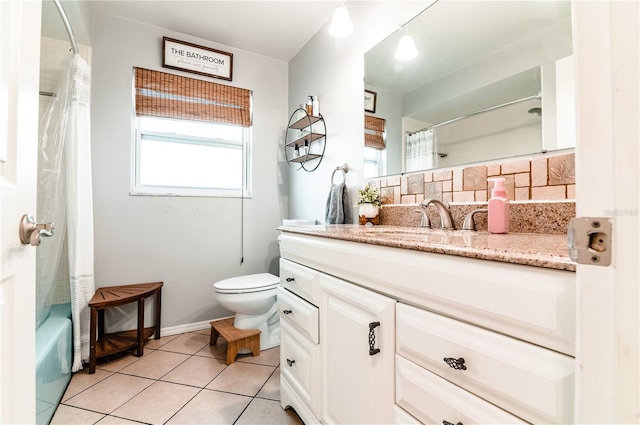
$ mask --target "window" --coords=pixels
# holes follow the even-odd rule
[[[385,149],[386,133],[386,119],[365,115],[365,125],[364,129],[365,137],[365,146],[381,150]]]
[[[365,126],[364,130],[365,136],[364,161],[364,170],[363,174],[365,178],[370,178],[379,176],[385,174],[383,171],[383,152],[385,148],[386,136],[386,120],[381,118],[365,115]]]
[[[364,163],[363,176],[365,179],[370,178],[374,178],[385,174],[382,171],[382,151],[378,149],[365,146],[364,151]]]
[[[134,149],[133,194],[140,195],[227,196],[250,196],[249,183],[250,157],[250,129],[238,126],[163,119],[148,117],[137,117],[136,122],[136,137]]]
[[[134,119],[135,135],[133,145],[133,155],[130,194],[136,195],[198,196],[233,197],[250,196],[251,180],[250,176],[251,162],[250,91],[242,89],[135,67],[135,87],[136,115]]]

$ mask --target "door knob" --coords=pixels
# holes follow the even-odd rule
[[[29,244],[33,246],[39,246],[40,244],[41,237],[50,237],[54,235],[54,223],[36,223],[35,219],[30,214],[24,214],[21,219],[19,227],[19,234],[22,244]]]

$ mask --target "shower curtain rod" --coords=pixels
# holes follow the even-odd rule
[[[74,54],[79,52],[74,34],[70,23],[62,5],[60,0],[53,0],[54,3],[58,11],[65,26],[72,48]]]
[[[533,95],[498,105],[482,110],[475,112],[449,120],[418,130],[412,132],[408,131],[404,134],[411,135],[424,131],[427,131],[438,127],[480,114],[511,105],[529,100],[536,99],[541,99],[541,93],[536,94],[538,95]]]

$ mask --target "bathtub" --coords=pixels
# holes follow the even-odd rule
[[[51,312],[44,322],[36,329],[36,424],[48,424],[52,417],[62,397],[71,378],[72,354],[72,333],[71,310],[70,304],[60,304],[51,306]]]

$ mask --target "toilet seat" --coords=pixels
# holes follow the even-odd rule
[[[274,289],[279,285],[280,281],[279,277],[269,273],[261,273],[256,274],[240,276],[223,280],[214,283],[214,290],[219,293],[233,294],[236,293],[248,293],[265,291]]]

